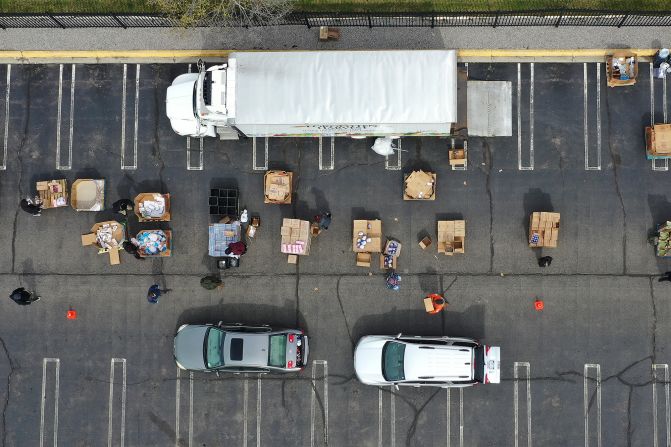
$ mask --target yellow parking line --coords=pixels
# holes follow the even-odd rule
[[[41,50],[9,51],[0,51],[0,60],[30,63],[81,61],[101,62],[106,61],[143,61],[150,62],[159,61],[194,60],[199,58],[210,59],[224,59],[233,51],[260,51],[258,50],[196,50],[75,50],[53,51]],[[610,54],[616,51],[623,51],[623,49],[459,49],[457,53],[459,59],[466,61],[498,61],[531,60],[539,62],[548,61],[556,62],[560,61],[570,62],[575,60],[586,61],[584,60],[600,61]],[[657,49],[624,49],[637,55],[642,58],[648,58],[653,56]],[[285,50],[269,50],[273,51],[287,51]],[[289,50],[293,51],[307,51],[305,50]]]

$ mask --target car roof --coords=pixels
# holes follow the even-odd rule
[[[269,333],[247,333],[231,331],[226,331],[226,335],[224,341],[224,363],[228,366],[268,366]]]
[[[458,381],[473,380],[473,374],[472,355],[473,349],[469,347],[420,344],[406,344],[404,360],[405,380],[430,380],[437,379],[441,380]]]

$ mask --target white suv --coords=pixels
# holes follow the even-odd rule
[[[372,385],[397,385],[416,386],[465,387],[480,383],[500,383],[500,348],[481,345],[478,341],[468,338],[461,338],[442,336],[406,336],[399,334],[395,336],[370,335],[360,339],[354,351],[354,366],[357,377],[362,383]]]

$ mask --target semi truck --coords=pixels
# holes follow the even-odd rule
[[[391,50],[384,51],[252,51],[231,53],[225,63],[206,68],[200,63],[198,72],[180,74],[167,89],[166,112],[174,131],[180,135],[194,137],[217,137],[227,140],[249,137],[356,137],[450,136],[453,124],[457,122],[457,63],[455,50]]]

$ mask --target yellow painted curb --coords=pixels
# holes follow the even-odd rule
[[[321,51],[316,50],[201,50],[69,50],[57,51],[37,50],[15,51],[0,51],[0,61],[5,62],[31,63],[64,62],[121,62],[125,61],[148,62],[164,62],[202,59],[225,59],[231,52],[238,51]],[[477,62],[529,61],[544,62],[603,61],[607,55],[624,49],[460,49],[457,54],[459,60]],[[641,58],[648,58],[653,56],[658,49],[625,49],[634,53]]]

